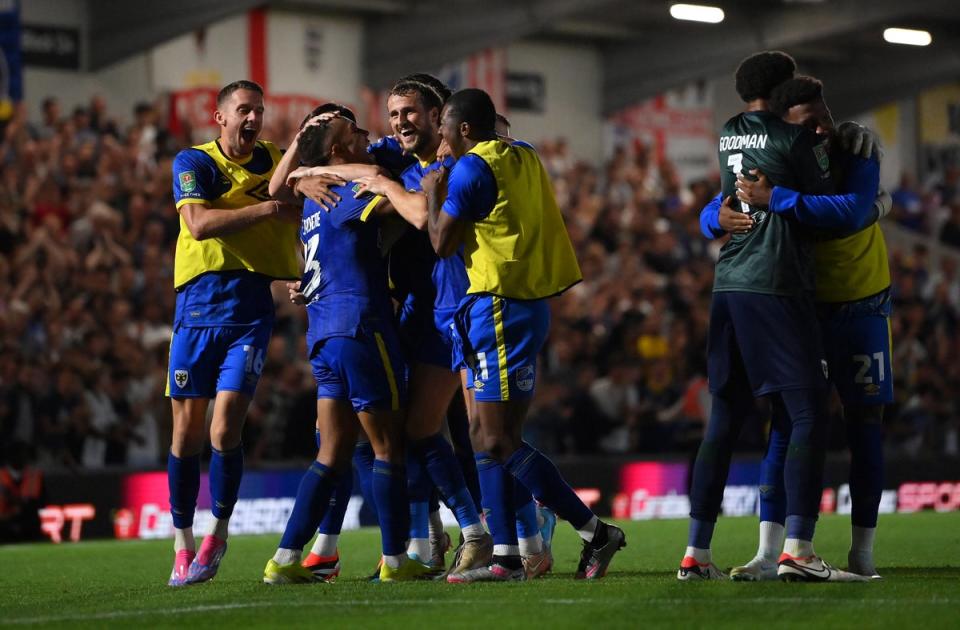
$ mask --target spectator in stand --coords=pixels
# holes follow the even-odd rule
[[[920,231],[924,228],[925,220],[923,214],[923,201],[912,176],[905,172],[901,177],[899,187],[891,194],[892,200],[891,216],[899,224],[909,229]]]
[[[112,118],[106,100],[97,96],[66,119],[55,96],[44,100],[36,125],[28,124],[24,105],[18,108],[0,135],[0,441],[28,440],[44,467],[79,468],[86,452],[90,463],[155,467],[169,441],[170,412],[162,397],[174,295],[169,290],[179,220],[170,200],[172,155],[188,141],[169,136],[154,105],[145,102],[132,110],[129,127]],[[565,141],[549,139],[535,143],[549,171],[585,280],[552,303],[553,326],[543,354],[542,378],[525,437],[548,453],[585,453],[608,450],[632,454],[686,451],[697,439],[703,416],[704,351],[716,247],[700,237],[697,210],[716,193],[716,180],[693,181],[686,187],[670,162],[658,163],[644,145],[616,149],[603,165],[577,162]],[[938,230],[933,236],[951,247],[939,254],[931,247],[892,249],[894,365],[901,406],[889,412],[890,448],[921,454],[958,451],[960,428],[954,393],[960,384],[960,276],[952,247],[960,246],[960,211],[955,199],[959,170],[946,171],[923,191],[906,175],[894,193],[894,220],[913,231]],[[311,377],[304,369],[304,310],[289,307],[285,291],[276,295],[277,323],[262,384],[252,404],[244,436],[251,462],[310,456],[304,445],[312,443]],[[948,219],[938,228],[936,210],[949,205]]]
[[[942,226],[939,235],[939,239],[941,243],[960,249],[960,198],[956,198],[949,204],[949,216]]]

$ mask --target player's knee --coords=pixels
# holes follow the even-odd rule
[[[512,436],[503,433],[497,434],[490,434],[488,433],[483,436],[483,450],[499,461],[506,461],[516,450],[519,446],[519,442],[513,439]]]
[[[188,426],[174,426],[171,443],[171,452],[177,457],[191,456],[200,453],[203,449],[204,438],[201,427],[194,429]]]
[[[241,443],[241,427],[235,427],[231,426],[227,423],[215,423],[211,426],[210,435],[211,443],[213,447],[219,450],[227,450],[235,448]]]
[[[374,446],[374,454],[376,459],[400,465],[404,464],[404,450],[402,441],[398,440],[384,440],[383,442]]]

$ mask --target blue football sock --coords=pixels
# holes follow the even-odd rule
[[[381,532],[383,554],[388,556],[405,554],[407,536],[409,529],[409,503],[407,495],[407,479],[403,467],[377,459],[373,466],[373,489]]]
[[[459,463],[466,486],[473,500],[475,509],[478,514],[483,512],[481,497],[481,493],[476,461],[470,439],[469,422],[465,409],[462,404],[453,403],[448,411],[447,420],[455,455]]]
[[[784,524],[786,516],[786,495],[783,477],[786,455],[789,444],[789,423],[781,406],[774,404],[774,417],[769,436],[767,450],[764,457],[761,461],[759,491],[760,520],[775,523]]]
[[[314,461],[302,478],[298,490],[293,510],[288,520],[279,548],[301,550],[312,537],[330,505],[330,500],[338,482],[338,477],[332,469],[318,462]]]
[[[425,466],[432,482],[443,498],[445,503],[453,512],[461,528],[480,522],[474,502],[466,487],[460,466],[454,454],[453,448],[442,434],[438,433],[430,437],[419,440],[410,445],[411,450]]]
[[[530,492],[522,483],[515,481],[514,488],[514,499],[517,517],[516,521],[518,538],[532,538],[540,533],[536,504]]]
[[[170,497],[171,512],[175,529],[184,529],[192,526],[200,487],[200,454],[179,458],[170,453],[168,457],[168,482]]]
[[[514,479],[499,462],[494,459],[487,453],[480,452],[475,454],[482,493],[484,511],[486,515],[486,522],[492,536],[495,545],[504,545],[517,546],[516,515],[513,500],[513,489]]]
[[[373,492],[373,478],[372,474],[373,464],[375,458],[371,444],[366,441],[360,441],[355,447],[353,458],[353,465],[359,479],[361,494],[363,498],[363,509],[368,510],[375,519],[377,507]]]
[[[786,493],[788,531],[786,537],[791,538],[789,530],[790,516],[797,516],[811,519],[815,523],[819,513],[823,487],[823,468],[826,448],[827,418],[825,391],[810,389],[786,390],[779,393],[790,421],[791,428],[784,469],[784,482]]]
[[[533,494],[536,498],[577,529],[582,529],[594,516],[593,512],[582,502],[570,486],[565,482],[556,466],[544,455],[524,442],[503,466]]]
[[[339,476],[339,480],[331,499],[330,506],[325,515],[318,528],[318,533],[329,535],[340,535],[345,514],[351,498],[353,483],[353,474],[352,470],[348,470]]]
[[[877,527],[877,516],[883,489],[883,433],[879,418],[873,421],[865,421],[862,417],[848,420],[847,435],[851,456],[849,481],[851,498],[851,521],[854,526],[872,528]]]
[[[785,531],[786,530],[786,539],[796,539],[804,541],[811,541],[813,540],[817,519],[814,517],[808,517],[796,515],[790,515],[786,517]]]
[[[407,494],[409,499],[410,525],[409,538],[425,539],[429,538],[429,522],[430,502],[433,486],[425,468],[411,448],[407,454]]]
[[[212,514],[219,519],[225,519],[231,516],[238,497],[239,489],[243,473],[243,453],[242,444],[228,451],[219,451],[213,447],[209,469],[209,483],[212,502]]]
[[[715,527],[715,522],[702,521],[695,518],[691,518],[688,527],[688,546],[700,549],[710,549],[713,534]]]

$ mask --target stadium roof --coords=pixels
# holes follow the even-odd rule
[[[89,68],[94,70],[183,33],[259,5],[312,12],[363,15],[367,28],[363,66],[367,84],[382,88],[401,74],[454,61],[483,48],[508,44],[526,37],[596,44],[603,57],[603,108],[607,113],[684,83],[717,75],[731,74],[741,58],[760,49],[783,49],[796,57],[802,69],[828,83],[831,107],[842,115],[855,113],[936,84],[960,78],[960,1],[950,0],[696,0],[724,8],[727,19],[716,25],[677,21],[669,16],[669,0],[242,0],[167,0],[163,3],[99,0],[88,3]],[[922,28],[933,33],[933,44],[927,47],[895,46],[883,42],[882,30],[891,26]]]

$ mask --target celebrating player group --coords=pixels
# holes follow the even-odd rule
[[[455,583],[536,579],[554,568],[551,541],[558,517],[572,525],[584,543],[575,578],[600,579],[626,542],[623,530],[602,521],[580,500],[550,460],[520,437],[537,379],[537,359],[549,332],[549,301],[581,280],[581,272],[547,174],[533,146],[513,139],[487,93],[473,88],[454,93],[430,74],[411,74],[396,81],[386,102],[393,134],[371,145],[352,110],[331,102],[307,115],[285,153],[261,138],[263,91],[253,81],[234,81],[217,98],[218,139],[180,152],[174,162],[174,194],[181,225],[176,254],[176,308],[167,387],[174,423],[168,473],[175,550],[171,587],[213,579],[227,551],[228,527],[243,475],[241,428],[260,375],[275,316],[271,282],[286,280],[290,300],[308,312],[307,357],[317,385],[316,456],[302,478],[288,524],[261,578],[269,585],[330,581],[340,573],[339,535],[356,471],[366,503],[376,509],[383,555],[371,579],[383,582],[433,578]],[[713,563],[710,548],[734,441],[757,396],[773,399],[772,429],[762,471],[760,545],[756,558],[730,572],[733,579],[860,580],[877,577],[871,554],[881,487],[880,423],[884,404],[891,401],[888,274],[883,237],[876,223],[889,204],[878,192],[879,152],[869,131],[848,122],[835,131],[818,80],[796,75],[792,58],[772,51],[747,58],[737,71],[737,88],[748,110],[728,122],[719,136],[723,191],[700,215],[705,237],[730,236],[717,263],[708,352],[712,413],[692,475],[690,536],[677,578],[683,580],[727,578]],[[830,383],[842,398],[852,454],[853,539],[847,572],[835,569],[815,555],[812,543],[820,499]],[[198,548],[193,533],[208,407],[213,400],[209,484],[214,521]],[[440,501],[453,512],[461,539],[448,566],[445,555],[451,544],[439,517]]]

